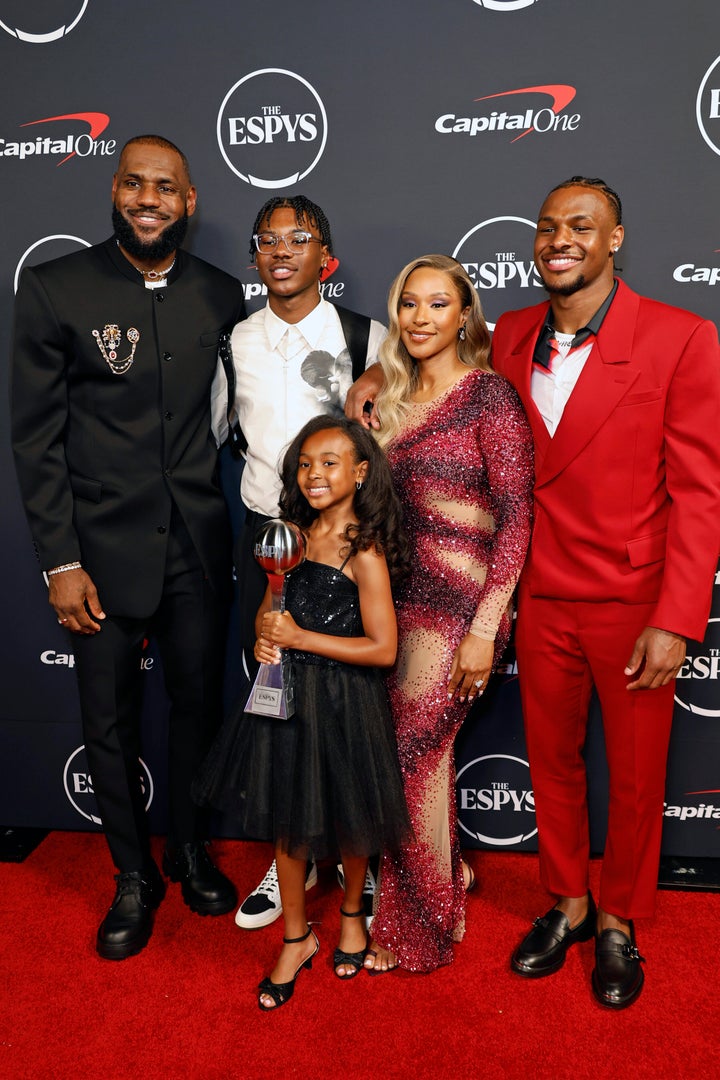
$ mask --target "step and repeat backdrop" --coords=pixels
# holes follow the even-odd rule
[[[103,240],[110,234],[110,186],[122,143],[134,135],[153,131],[176,141],[189,158],[200,201],[189,235],[189,248],[242,279],[250,311],[265,302],[247,252],[257,209],[270,195],[304,193],[325,208],[333,229],[336,256],[323,287],[326,297],[385,321],[386,290],[394,274],[413,256],[436,251],[456,255],[474,280],[491,326],[502,311],[538,302],[544,295],[531,260],[534,216],[548,188],[572,174],[600,175],[621,194],[625,210],[624,277],[639,292],[720,320],[720,5],[706,0],[588,0],[366,0],[362,3],[280,0],[167,5],[154,0],[0,0],[0,67],[4,91],[0,103],[0,363],[7,369],[14,292],[21,268]],[[1,563],[3,582],[0,719],[0,825],[98,829],[99,823],[82,741],[75,687],[73,645],[50,611],[17,493],[8,441],[7,394],[0,398]],[[534,803],[522,732],[517,665],[510,649],[504,670],[471,715],[458,740],[457,787],[462,839],[469,847],[535,848]],[[705,642],[691,644],[678,684],[665,809],[664,854],[702,856],[720,854],[720,583]],[[166,703],[159,660],[150,641],[142,662],[146,687],[142,772],[152,825],[164,830]],[[595,849],[602,847],[606,803],[601,723],[595,709],[587,747]],[[237,523],[238,468],[223,456],[224,481]],[[239,685],[235,630],[228,643],[228,701]],[[218,821],[218,830],[233,835],[232,822]]]

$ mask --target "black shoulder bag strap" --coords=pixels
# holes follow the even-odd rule
[[[224,369],[228,385],[227,402],[228,440],[232,456],[237,459],[244,459],[248,444],[240,425],[235,406],[236,379],[231,346],[231,331],[226,331],[221,334],[218,349],[218,355]]]
[[[335,307],[340,320],[347,347],[351,357],[353,381],[357,380],[361,374],[365,371],[371,321],[368,316],[361,315],[336,304]]]

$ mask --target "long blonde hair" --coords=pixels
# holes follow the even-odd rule
[[[376,403],[381,426],[378,436],[379,443],[384,446],[397,434],[408,407],[408,402],[417,384],[417,365],[402,342],[398,316],[401,298],[408,278],[415,270],[425,267],[441,271],[449,277],[460,298],[462,307],[470,309],[465,325],[465,339],[458,341],[458,356],[461,362],[471,368],[489,370],[490,335],[483,314],[478,294],[462,265],[455,259],[444,255],[434,254],[416,258],[405,266],[392,283],[388,299],[389,332],[380,349],[379,358],[384,373],[384,384]]]

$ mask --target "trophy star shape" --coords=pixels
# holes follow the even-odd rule
[[[305,557],[306,545],[304,535],[296,524],[279,519],[271,519],[258,530],[255,538],[254,555],[257,562],[267,574],[272,598],[272,611],[284,612],[285,575],[299,566]],[[293,716],[295,707],[291,667],[284,654],[278,664],[261,664],[245,708],[246,712],[289,720]]]

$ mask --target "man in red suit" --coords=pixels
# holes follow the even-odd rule
[[[536,449],[535,519],[532,543],[519,590],[517,648],[524,717],[537,814],[542,882],[559,901],[536,923],[512,955],[512,968],[523,977],[545,977],[562,967],[569,946],[596,936],[592,990],[601,1005],[624,1009],[638,997],[644,980],[632,920],[653,914],[660,849],[666,761],[673,709],[674,680],[685,658],[686,638],[703,639],[720,542],[720,354],[716,327],[692,314],[639,296],[614,278],[614,258],[624,236],[619,198],[602,180],[574,177],[551,191],[540,212],[533,255],[551,302],[506,314],[497,323],[493,344],[493,363],[518,389],[533,429]],[[601,703],[609,772],[609,819],[597,910],[588,889],[589,848],[585,766],[582,755],[590,694],[594,685]]]

